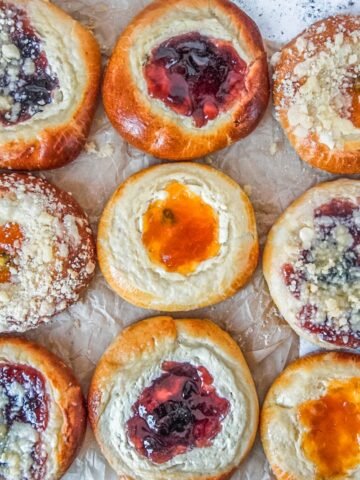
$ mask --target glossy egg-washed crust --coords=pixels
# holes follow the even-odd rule
[[[85,64],[88,79],[85,90],[79,93],[78,107],[71,118],[64,123],[50,126],[39,133],[36,137],[27,139],[19,139],[5,143],[0,141],[0,168],[15,170],[34,170],[58,168],[74,160],[80,153],[83,148],[89,132],[95,111],[100,83],[101,67],[101,58],[99,46],[92,33],[57,6],[45,0],[42,8],[48,10],[52,17],[56,17],[59,24],[70,25],[72,37],[77,39],[81,49],[80,53]],[[26,10],[26,3],[30,4],[32,0],[27,0],[19,5]],[[16,1],[9,1],[12,3],[16,5]],[[74,65],[75,71],[78,66]]]
[[[58,218],[63,219],[67,214],[83,220],[82,224],[77,224],[78,233],[81,239],[81,241],[78,247],[69,249],[69,253],[66,259],[67,267],[69,267],[77,273],[78,283],[74,289],[78,295],[87,288],[95,273],[95,270],[91,273],[85,275],[84,270],[88,262],[96,263],[96,247],[94,238],[92,234],[87,216],[80,206],[70,193],[65,192],[54,185],[43,179],[27,173],[4,173],[0,175],[0,209],[1,207],[1,196],[12,189],[3,185],[10,180],[16,189],[16,185],[20,182],[26,186],[26,191],[39,193],[39,188],[46,199],[50,192],[55,198],[57,203],[56,207],[56,211]],[[66,309],[73,301],[65,299],[66,305]],[[47,319],[46,315],[45,317],[39,319],[38,324]],[[67,269],[63,269],[63,275],[66,276]],[[22,331],[32,327],[28,326],[20,330]],[[34,327],[38,325],[31,325]]]
[[[273,86],[273,98],[279,121],[285,132],[291,144],[298,154],[300,158],[314,167],[336,174],[353,174],[360,173],[360,142],[354,142],[347,150],[330,149],[327,145],[320,143],[315,134],[310,134],[304,138],[300,138],[294,134],[288,120],[288,109],[289,105],[286,104],[286,98],[283,94],[281,86],[285,79],[287,77],[293,73],[296,66],[305,60],[304,52],[300,53],[296,47],[296,40],[306,33],[306,39],[312,42],[315,46],[317,54],[325,49],[325,43],[328,38],[332,39],[335,35],[339,24],[343,24],[346,29],[344,33],[353,31],[359,29],[359,17],[353,16],[338,15],[330,17],[324,20],[320,20],[301,33],[290,42],[281,50],[281,54],[275,68],[276,75]],[[325,25],[325,29],[321,34],[315,33],[320,25]]]
[[[185,319],[177,320],[167,316],[160,316],[143,320],[123,330],[105,352],[98,363],[91,382],[88,397],[88,408],[89,420],[97,440],[105,456],[107,452],[98,428],[98,422],[104,408],[102,401],[102,393],[111,379],[123,368],[128,368],[128,365],[144,356],[148,356],[157,349],[161,349],[163,343],[175,343],[180,332],[195,341],[200,338],[210,345],[214,345],[228,357],[237,364],[245,383],[251,388],[251,408],[254,414],[253,418],[252,433],[245,451],[241,460],[242,461],[249,452],[254,442],[257,430],[259,411],[258,401],[254,383],[247,364],[239,347],[229,334],[208,319]],[[239,465],[230,465],[228,470],[219,474],[215,472],[211,477],[200,474],[190,478],[194,480],[228,480]],[[122,480],[136,480],[135,477],[120,476]],[[179,471],[179,480],[182,476]]]
[[[342,352],[319,352],[298,359],[289,365],[276,379],[270,388],[267,394],[262,407],[260,419],[260,429],[261,441],[272,470],[277,480],[298,480],[297,472],[284,471],[282,467],[276,464],[276,460],[273,454],[276,445],[270,445],[268,432],[273,416],[273,411],[279,408],[284,408],[280,406],[278,408],[274,402],[275,396],[287,388],[290,376],[298,374],[300,382],[302,372],[306,372],[310,373],[316,370],[318,365],[324,363],[328,364],[329,368],[329,374],[328,379],[331,380],[331,375],[332,369],[340,365],[345,366],[349,366],[358,368],[360,376],[360,355]]]
[[[275,246],[274,238],[280,228],[286,227],[287,219],[303,205],[310,201],[313,195],[314,191],[322,192],[326,193],[329,189],[329,194],[328,201],[336,197],[346,197],[346,188],[353,186],[357,186],[360,184],[359,180],[343,179],[336,180],[319,184],[305,192],[290,205],[281,215],[276,221],[269,232],[265,246],[263,256],[263,272],[271,294],[272,270],[272,264],[276,262],[278,252]],[[285,313],[284,317],[291,327],[299,336],[312,343],[320,347],[334,350],[344,348],[344,346],[340,346],[320,339],[316,334],[313,334],[302,328],[296,323],[289,320]],[[276,299],[272,297],[274,302],[280,311],[286,310],[286,305],[282,304],[280,298]],[[279,282],[282,281],[281,277],[280,266],[279,264]],[[336,194],[334,196],[334,186]],[[315,208],[321,205],[316,205]]]
[[[41,372],[45,379],[46,383],[51,385],[52,389],[56,391],[57,398],[50,397],[50,403],[55,401],[63,416],[63,423],[60,434],[57,439],[56,448],[56,459],[54,459],[56,466],[56,473],[52,480],[57,480],[61,478],[72,463],[83,440],[86,428],[86,414],[85,403],[81,388],[71,370],[60,358],[49,351],[45,348],[31,341],[19,337],[4,335],[0,335],[0,357],[10,363],[26,364]],[[15,355],[7,355],[9,352],[9,347]]]
[[[106,112],[113,125],[125,139],[136,147],[157,157],[173,160],[181,160],[198,158],[225,147],[249,134],[257,126],[265,111],[269,98],[269,84],[267,60],[261,35],[255,23],[230,0],[156,0],[134,18],[119,38],[106,71],[103,89],[103,99]],[[247,95],[229,107],[230,114],[223,118],[219,115],[213,122],[213,128],[188,128],[182,125],[181,120],[177,121],[174,115],[181,119],[181,115],[174,114],[170,117],[166,118],[153,110],[151,97],[140,91],[132,74],[130,63],[131,52],[135,41],[143,35],[143,28],[152,25],[156,26],[162,17],[166,18],[168,12],[176,8],[181,16],[182,9],[197,12],[210,10],[213,16],[219,19],[223,24],[236,31],[245,48],[253,59],[246,77]]]
[[[151,308],[151,303],[153,299],[153,295],[138,289],[134,288],[123,278],[117,277],[116,279],[112,274],[110,259],[107,249],[103,248],[101,244],[101,240],[107,237],[111,228],[113,211],[115,205],[120,202],[125,188],[131,188],[132,184],[136,183],[138,179],[147,174],[150,170],[164,167],[163,164],[149,167],[131,176],[123,183],[119,187],[114,193],[108,202],[101,216],[98,228],[97,253],[100,268],[107,282],[116,293],[130,303],[143,308]],[[239,188],[239,193],[242,204],[246,211],[249,232],[253,234],[253,243],[248,254],[248,262],[233,281],[231,285],[216,292],[209,294],[204,293],[203,302],[196,304],[189,304],[187,309],[183,304],[170,304],[165,302],[161,304],[157,301],[156,309],[169,312],[184,311],[203,307],[220,302],[233,295],[248,282],[257,267],[259,256],[259,246],[257,234],[255,214],[251,203],[249,199],[236,182],[219,170],[204,164],[194,164],[199,170],[199,175],[201,175],[201,169],[207,170],[217,174],[229,183],[230,186]],[[238,256],[242,256],[242,251],[238,251]]]

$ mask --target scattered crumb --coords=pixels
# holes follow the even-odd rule
[[[270,153],[273,157],[277,152],[278,150],[278,146],[277,142],[273,142],[270,146]]]
[[[90,141],[85,144],[85,151],[90,154],[98,154],[99,157],[104,158],[109,157],[114,154],[114,145],[110,143],[105,144],[99,148],[95,141]]]

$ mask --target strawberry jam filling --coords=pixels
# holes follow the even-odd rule
[[[201,127],[217,117],[220,112],[226,111],[241,94],[245,87],[245,79],[247,71],[247,65],[240,57],[230,42],[210,38],[195,32],[174,37],[164,42],[153,50],[144,68],[144,73],[150,95],[162,101],[176,113],[193,118],[196,126]]]
[[[127,421],[127,429],[129,438],[134,445],[138,453],[148,458],[155,463],[161,464],[170,460],[177,455],[182,454],[196,447],[200,448],[210,446],[222,427],[221,422],[228,413],[230,408],[229,400],[219,397],[213,385],[213,379],[205,367],[196,367],[188,363],[164,362],[162,368],[165,372],[148,387],[144,389],[139,398],[132,407],[133,416]]]
[[[143,217],[143,230],[142,241],[148,252],[150,259],[164,267],[169,271],[175,271],[182,274],[188,274],[194,271],[201,262],[218,255],[220,247],[218,240],[218,216],[211,206],[204,202],[201,197],[197,195],[185,186],[176,182],[172,182],[165,189],[166,199],[153,201],[149,206],[147,211]]]
[[[45,380],[42,374],[30,366],[24,365],[2,363],[0,367],[0,425],[1,437],[4,441],[5,448],[1,447],[1,460],[9,458],[9,463],[5,461],[0,461],[0,478],[9,479],[15,476],[13,463],[15,455],[23,460],[28,454],[32,462],[27,474],[19,477],[34,480],[42,480],[45,476],[47,455],[41,440],[41,434],[47,427],[49,415],[48,396],[46,392]],[[22,429],[24,424],[29,426],[34,433],[29,441],[29,430],[24,430],[21,452],[17,442],[13,443],[13,438],[22,435]],[[16,478],[18,478],[19,472],[16,472]],[[26,442],[30,442],[29,446]]]
[[[15,6],[0,1],[0,46],[1,50],[0,61],[0,121],[4,126],[14,125],[27,120],[37,113],[42,111],[44,107],[52,102],[54,90],[60,85],[57,76],[52,72],[40,38],[32,26],[25,12]]]
[[[298,312],[297,317],[301,327],[325,341],[341,346],[356,348],[360,347],[360,332],[359,328],[360,314],[359,306],[360,266],[360,206],[348,200],[342,199],[333,199],[328,203],[321,206],[314,211],[314,228],[312,234],[311,245],[301,250],[299,255],[295,261],[286,263],[282,266],[283,281],[295,298],[302,301],[304,305]]]

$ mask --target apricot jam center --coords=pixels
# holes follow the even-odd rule
[[[346,382],[336,381],[332,382],[326,394],[321,398],[303,403],[299,409],[300,420],[305,427],[307,432],[303,435],[303,442],[302,446],[305,454],[317,467],[317,473],[319,477],[328,479],[337,478],[346,478],[350,470],[359,465],[360,459],[359,439],[360,435],[360,379],[354,378]]]
[[[228,109],[236,98],[238,98],[245,86],[245,79],[247,71],[247,65],[240,57],[229,41],[211,39],[196,32],[190,33],[173,37],[161,44],[153,50],[144,68],[144,73],[150,96],[162,100],[166,105],[178,114],[193,117],[196,127],[203,127],[208,121],[216,118],[220,112]]]
[[[351,117],[351,120],[354,125],[356,128],[360,128],[360,77],[355,80],[353,91],[352,94]]]
[[[20,247],[21,240],[24,238],[19,225],[15,223],[6,223],[0,227],[0,283],[9,282],[11,277],[10,272],[10,267],[12,266],[13,260],[16,254],[16,250]]]
[[[221,423],[228,413],[230,408],[230,403],[224,398],[219,397],[213,385],[213,378],[205,367],[195,367],[189,363],[163,362],[162,369],[166,372],[153,382],[151,386],[144,389],[139,398],[132,407],[133,416],[127,421],[127,429],[129,438],[134,445],[138,453],[159,464],[170,460],[177,455],[185,453],[195,447],[206,447],[211,445],[213,440],[221,430]]]
[[[199,263],[217,255],[220,247],[218,240],[218,217],[211,206],[205,203],[201,198],[185,186],[176,182],[172,182],[165,189],[166,199],[152,202],[143,217],[143,231],[142,240],[152,261],[160,264],[169,271],[175,271],[182,274],[187,274],[193,272]]]

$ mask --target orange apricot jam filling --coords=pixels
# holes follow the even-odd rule
[[[350,118],[352,122],[356,128],[360,128],[360,78],[356,78],[352,94],[351,117]]]
[[[143,217],[143,229],[142,240],[152,261],[163,266],[166,270],[183,274],[188,274],[194,271],[200,263],[217,255],[220,248],[218,240],[219,223],[217,214],[210,205],[204,202],[202,198],[183,185],[177,182],[172,182],[165,189],[167,195],[165,199],[156,200],[151,203]]]
[[[5,283],[10,281],[11,274],[10,273],[10,267],[12,263],[12,260],[16,252],[20,245],[21,240],[23,239],[23,235],[20,227],[18,224],[11,222],[0,226],[0,283]]]
[[[299,417],[306,430],[303,436],[302,448],[307,458],[317,466],[317,479],[329,479],[346,478],[350,471],[360,465],[360,448],[359,444],[360,432],[360,378],[353,378],[347,381],[332,381],[324,397],[318,399],[305,402],[299,406]]]

